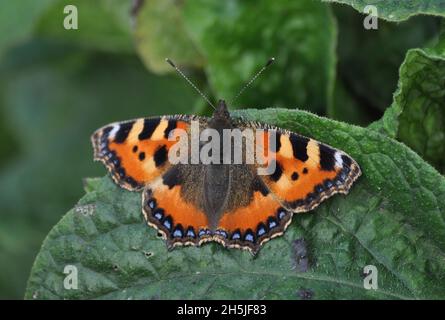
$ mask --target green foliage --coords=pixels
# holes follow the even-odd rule
[[[0,85],[4,90],[5,116],[9,122],[8,128],[18,151],[15,155],[11,155],[0,174],[0,209],[2,216],[0,227],[0,247],[2,261],[7,261],[0,276],[0,283],[10,283],[9,290],[17,290],[17,295],[21,295],[32,262],[41,242],[51,226],[60,218],[60,212],[66,211],[82,194],[81,177],[100,174],[103,168],[97,164],[92,167],[90,135],[96,128],[110,122],[146,115],[161,114],[167,105],[170,112],[182,112],[183,104],[192,104],[195,98],[179,79],[170,77],[155,77],[145,71],[143,65],[134,57],[126,57],[115,55],[93,54],[83,51],[62,50],[59,54],[54,54],[59,50],[57,46],[37,42],[14,50],[6,61],[11,65],[1,71]],[[20,245],[11,245],[16,238],[20,238]],[[119,75],[124,81],[116,81],[115,75]],[[30,57],[26,52],[40,52]],[[169,92],[175,91],[174,98]]]
[[[400,21],[405,20],[413,15],[424,14],[439,16],[444,17],[445,15],[445,4],[443,1],[431,0],[320,0],[324,2],[331,2],[351,5],[353,7],[359,12],[363,13],[366,6],[371,5],[376,6],[378,10],[378,17],[390,21]]]
[[[21,13],[29,15],[34,11],[33,26],[26,35],[12,38],[18,43],[10,49],[11,42],[0,42],[0,210],[2,214],[0,226],[0,298],[22,298],[32,262],[45,236],[53,225],[60,219],[60,213],[69,209],[82,194],[81,177],[102,174],[102,166],[92,164],[89,136],[97,127],[113,121],[163,113],[167,105],[170,112],[183,113],[195,100],[193,93],[176,77],[158,77],[147,72],[134,53],[130,32],[129,2],[111,0],[89,1],[80,0],[72,1],[10,1],[1,4],[0,15],[16,15],[19,19],[0,19],[1,34],[5,37],[3,30],[15,29],[24,31],[21,26]],[[63,8],[67,4],[76,4],[79,14],[79,30],[67,31],[62,28]]]
[[[23,0],[21,1],[6,1],[1,4],[0,17],[0,26],[1,30],[0,35],[0,59],[6,49],[30,37],[34,29],[34,25],[45,11],[55,0],[44,0],[40,1],[30,0]]]
[[[267,72],[267,76],[253,85],[250,91],[256,93],[242,95],[232,108],[239,106],[258,108],[265,105],[272,105],[276,107],[288,107],[303,106],[322,115],[332,102],[332,93],[334,82],[336,25],[329,7],[311,0],[280,0],[276,1],[262,0],[237,1],[233,0],[225,1],[214,0],[208,1],[199,0],[185,2],[185,19],[194,38],[206,56],[208,64],[206,70],[211,85],[218,98],[232,99],[245,83],[272,57],[276,57],[276,62]]]
[[[181,7],[175,0],[169,0],[165,1],[146,1],[136,13],[136,19],[135,40],[138,51],[142,59],[146,64],[148,68],[157,73],[165,73],[173,70],[165,61],[166,57],[174,58],[176,64],[180,66],[187,66],[200,67],[204,63],[203,58],[194,44],[185,27],[182,14]]]
[[[140,195],[119,189],[107,178],[84,180],[86,195],[50,232],[35,262],[27,291],[26,298],[100,298],[104,297],[137,298],[299,298],[303,289],[313,290],[314,298],[443,298],[444,276],[444,179],[427,162],[444,172],[444,41],[434,44],[445,9],[440,1],[334,1],[349,4],[361,12],[365,4],[377,4],[380,16],[389,21],[401,21],[412,15],[427,13],[397,24],[379,20],[379,30],[363,30],[363,16],[349,6],[329,5],[326,1],[254,0],[134,1],[142,5],[134,9],[131,1],[111,0],[23,0],[1,2],[0,7],[0,211],[0,298],[22,298],[30,269],[44,236],[82,194],[82,177],[103,175],[103,167],[93,163],[89,136],[93,130],[109,122],[157,114],[208,112],[208,108],[177,75],[161,76],[168,68],[163,59],[167,56],[176,61],[208,95],[230,101],[249,78],[273,55],[277,61],[234,105],[246,107],[299,107],[346,122],[366,126],[386,112],[383,118],[366,129],[318,117],[305,112],[284,110],[244,111],[236,114],[292,129],[343,149],[355,157],[365,173],[347,197],[337,196],[323,204],[313,213],[297,216],[284,237],[268,242],[255,259],[245,252],[224,249],[215,244],[197,248],[182,248],[169,253],[153,229],[146,226],[141,216]],[[305,237],[309,252],[310,268],[307,273],[297,273],[291,241]],[[364,291],[360,272],[365,264],[375,264],[380,271],[379,291]],[[75,264],[80,270],[80,290],[68,292],[62,288],[65,264]],[[69,4],[77,5],[79,14],[79,30],[68,31],[63,28],[63,7]]]
[[[164,240],[158,238],[154,229],[146,226],[141,214],[140,193],[131,193],[118,187],[107,177],[94,182],[94,186],[49,234],[35,262],[25,297],[38,299],[57,298],[181,299],[231,299],[299,299],[299,290],[310,289],[316,299],[351,298],[444,298],[445,274],[445,179],[406,146],[372,130],[353,126],[318,117],[307,112],[278,109],[248,110],[235,114],[251,120],[259,120],[305,134],[345,150],[361,164],[363,175],[348,196],[334,196],[313,213],[297,215],[285,235],[266,244],[255,258],[241,250],[225,249],[218,244],[206,244],[202,248],[190,247],[167,251]],[[308,272],[298,272],[292,244],[293,240],[305,238],[310,259],[310,266]],[[377,266],[379,273],[379,289],[375,291],[363,289],[363,267],[370,264]],[[66,264],[76,265],[79,271],[79,290],[66,290],[63,286],[63,270]]]
[[[409,20],[396,24],[380,20],[377,30],[366,30],[363,26],[363,16],[354,13],[353,9],[347,6],[335,6],[335,13],[337,17],[339,27],[338,38],[338,63],[334,105],[328,112],[329,117],[350,123],[365,125],[377,117],[391,104],[394,91],[396,90],[398,79],[398,71],[405,57],[407,50],[413,48],[422,47],[436,38],[439,31],[439,19],[422,16],[413,17]]]
[[[136,40],[139,54],[152,71],[161,72],[172,70],[163,60],[167,55],[180,65],[191,67],[201,66],[206,62],[205,69],[212,92],[217,98],[227,99],[229,103],[238,92],[263,65],[272,57],[276,57],[276,63],[267,72],[267,79],[254,83],[251,91],[254,95],[245,94],[231,107],[236,108],[250,106],[273,105],[277,107],[288,107],[302,105],[323,115],[332,102],[333,88],[334,82],[336,25],[329,7],[311,0],[245,1],[196,0],[170,4],[175,1],[144,3],[137,16]],[[283,91],[283,84],[292,89]]]
[[[445,52],[442,48],[445,44],[445,36],[442,36],[439,42],[432,49],[413,49],[408,52],[405,60],[400,70],[399,88],[394,97],[394,101],[381,120],[370,127],[379,129],[389,135],[403,142],[436,167],[440,172],[445,173],[445,89],[444,85],[445,73]]]
[[[64,42],[76,43],[83,46],[112,51],[132,51],[133,47],[130,35],[130,2],[118,0],[98,0],[94,1],[84,0],[75,0],[71,1],[61,0],[22,0],[20,1],[6,1],[1,4],[0,17],[0,57],[8,48],[34,37],[48,37]],[[74,32],[68,32],[63,27],[63,10],[66,5],[76,5],[79,15],[79,29]]]

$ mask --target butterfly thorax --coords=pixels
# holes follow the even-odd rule
[[[231,174],[230,165],[226,164],[223,164],[223,139],[220,139],[220,156],[219,154],[220,164],[212,164],[206,165],[204,180],[204,209],[208,216],[210,227],[212,228],[216,227],[220,217],[226,207],[231,187]],[[209,122],[209,128],[214,129],[218,132],[220,137],[223,137],[223,129],[232,129],[232,123],[231,118],[224,100],[220,100],[217,107],[214,112],[212,117]]]

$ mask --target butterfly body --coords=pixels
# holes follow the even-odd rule
[[[166,116],[135,120],[111,124],[96,131],[92,137],[96,160],[102,161],[110,171],[115,182],[132,192],[142,190],[142,210],[147,223],[157,229],[165,238],[170,248],[180,245],[198,245],[210,241],[216,241],[227,247],[243,248],[256,253],[264,242],[283,233],[291,221],[293,214],[312,210],[325,199],[336,193],[346,194],[361,172],[357,163],[349,156],[341,151],[286,130],[265,125],[232,118],[224,101],[220,101],[212,117],[208,118],[192,116]],[[209,154],[214,161],[193,163],[189,154],[187,163],[170,163],[169,156],[178,141],[180,130],[190,140],[187,149],[191,154],[197,138],[193,136],[193,122],[197,122],[202,129],[209,129],[222,138],[227,130],[252,130],[260,132],[261,144],[267,153],[266,162],[275,164],[274,172],[264,175],[259,174],[260,163],[247,163],[246,159],[254,153],[257,157],[257,149],[244,149],[247,140],[237,147],[234,143],[226,149],[224,138],[218,141],[219,148],[212,148]],[[239,152],[244,162],[226,162],[229,151],[232,161]],[[200,141],[197,146],[200,153],[206,148],[206,142]]]
[[[218,155],[219,163],[215,164],[213,163],[203,166],[203,173],[204,185],[201,191],[204,196],[204,211],[208,217],[209,222],[209,226],[212,232],[216,230],[217,225],[219,218],[223,211],[228,201],[231,190],[231,178],[233,173],[229,164],[223,164],[223,141],[220,139],[220,154]],[[220,102],[219,106],[216,110],[213,116],[209,121],[208,128],[216,130],[221,138],[222,138],[224,129],[231,129],[232,125],[230,115],[224,103]]]

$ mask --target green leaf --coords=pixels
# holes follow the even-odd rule
[[[204,63],[204,59],[196,47],[184,26],[183,17],[181,11],[182,5],[174,0],[166,0],[162,1],[144,1],[142,5],[136,12],[136,26],[134,34],[138,52],[149,70],[158,73],[162,73],[169,72],[173,70],[164,60],[168,57],[173,59],[177,65],[191,67],[202,67]]]
[[[398,89],[394,96],[394,101],[390,108],[386,111],[382,119],[371,125],[371,128],[377,129],[402,142],[410,147],[441,172],[445,173],[445,71],[445,52],[443,48],[445,41],[445,36],[442,36],[436,46],[430,49],[414,49],[409,51],[400,69],[400,77]]]
[[[378,17],[390,21],[400,21],[405,20],[414,15],[424,14],[445,17],[445,4],[443,1],[431,0],[320,0],[323,2],[330,2],[350,5],[358,11],[363,13],[366,6],[372,5],[378,8]]]
[[[363,16],[359,14],[349,6],[334,6],[334,11],[339,25],[338,60],[336,86],[334,94],[335,102],[332,109],[328,110],[329,117],[334,119],[351,123],[365,125],[380,118],[392,102],[393,94],[397,87],[399,69],[409,48],[426,47],[439,33],[440,27],[438,18],[427,16],[418,16],[397,24],[385,21],[379,21],[378,30],[366,30],[363,26]]]
[[[335,85],[334,101],[333,105],[328,111],[329,118],[353,124],[360,125],[365,125],[370,123],[373,119],[374,112],[370,112],[370,110],[362,104],[360,104],[360,98],[351,93],[351,91],[346,89],[346,85],[339,81]]]
[[[46,238],[33,266],[25,298],[48,299],[59,298],[182,299],[299,299],[307,293],[315,299],[380,299],[445,298],[445,178],[406,146],[378,132],[322,118],[307,112],[281,109],[237,111],[235,115],[280,126],[317,139],[347,152],[356,159],[362,168],[363,174],[347,196],[336,196],[326,201],[314,212],[295,216],[285,235],[266,243],[255,258],[242,250],[224,248],[218,244],[207,244],[200,247],[179,248],[169,251],[154,229],[146,226],[141,213],[141,195],[123,190],[106,177],[99,181],[53,229]],[[363,286],[363,267],[374,264],[378,270],[378,290],[365,290]],[[307,248],[309,267],[308,272],[302,272],[294,253],[296,240],[303,238]],[[63,271],[66,265],[75,265],[78,270],[78,290],[65,290],[63,284],[65,275]]]
[[[7,131],[13,139],[8,140],[8,136],[0,136],[9,143],[14,143],[14,155],[0,169],[0,210],[2,214],[0,226],[0,261],[6,261],[0,274],[0,298],[22,298],[32,263],[46,234],[60,218],[60,213],[69,209],[83,193],[80,177],[100,175],[102,167],[91,162],[92,153],[89,138],[93,131],[107,123],[148,115],[163,113],[166,107],[173,113],[186,113],[190,111],[195,100],[195,94],[176,76],[156,76],[147,72],[137,56],[126,54],[114,54],[82,49],[77,46],[61,45],[48,41],[31,41],[8,52],[0,67],[0,103],[2,120],[7,124]]]
[[[309,110],[324,114],[332,99],[335,71],[335,63],[336,25],[329,6],[310,0],[244,1],[196,0],[186,2],[184,6],[184,20],[189,31],[207,61],[206,71],[211,85],[217,97],[227,99],[229,103],[240,90],[267,61],[271,57],[275,57],[276,61],[267,71],[266,75],[256,81],[250,89],[240,97],[232,108],[243,107],[255,107],[267,105],[288,108],[300,105]]]

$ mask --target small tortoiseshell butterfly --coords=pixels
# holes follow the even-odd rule
[[[167,241],[169,249],[179,245],[200,245],[205,242],[216,241],[225,246],[246,249],[255,254],[266,241],[283,234],[291,221],[293,214],[312,210],[324,200],[337,193],[347,194],[352,184],[361,174],[358,164],[346,153],[314,140],[286,130],[255,122],[250,122],[230,117],[225,101],[220,100],[211,118],[183,115],[154,117],[110,124],[96,131],[92,137],[95,159],[103,162],[118,185],[130,191],[142,191],[142,210],[147,223],[157,229]],[[202,129],[211,128],[220,132],[224,129],[242,129],[264,130],[265,146],[271,137],[275,138],[274,148],[268,151],[276,162],[274,173],[267,175],[259,175],[255,164],[188,164],[170,164],[168,153],[175,143],[175,129],[182,129],[190,136],[191,122],[196,120]]]

